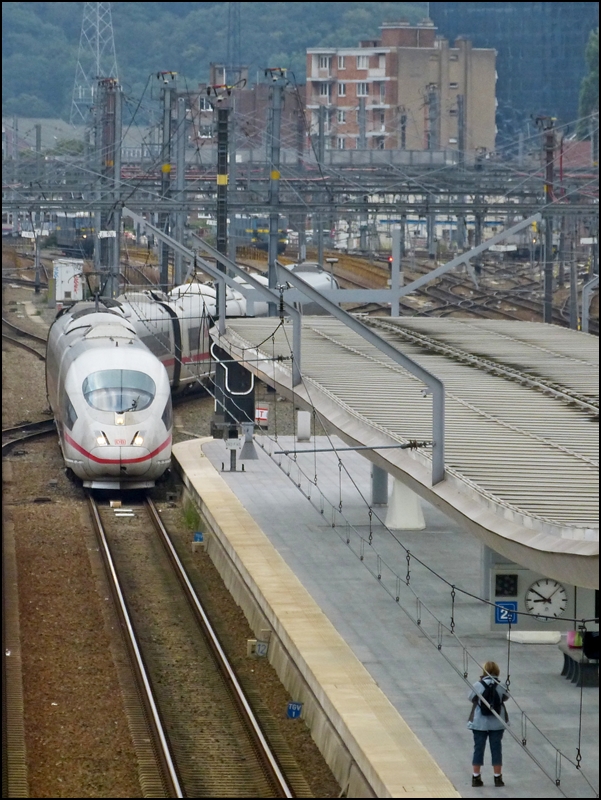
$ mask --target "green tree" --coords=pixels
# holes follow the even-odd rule
[[[591,31],[585,50],[585,59],[588,71],[581,83],[579,99],[579,115],[580,119],[579,130],[580,137],[587,138],[590,134],[590,116],[599,110],[599,29]]]

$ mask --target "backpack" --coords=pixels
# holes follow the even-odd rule
[[[497,690],[498,683],[496,680],[488,681],[482,680],[481,682],[484,687],[481,698],[478,698],[478,705],[482,714],[486,716],[491,716],[492,714],[491,707],[497,714],[501,714],[502,704],[502,700]],[[491,708],[487,706],[482,702],[482,698],[486,701],[487,701]]]

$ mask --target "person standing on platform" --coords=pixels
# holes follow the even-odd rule
[[[473,705],[468,722],[468,726],[473,732],[474,743],[472,784],[473,788],[484,786],[481,775],[481,768],[483,764],[487,739],[489,740],[494,774],[494,785],[499,787],[504,786],[502,774],[502,739],[504,731],[504,725],[481,700],[479,696],[485,696],[491,706],[508,725],[508,716],[504,703],[509,697],[505,688],[499,681],[500,668],[494,661],[489,661],[484,664],[483,673],[480,678],[473,686],[468,696]]]

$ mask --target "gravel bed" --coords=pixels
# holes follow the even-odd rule
[[[66,479],[57,440],[52,437],[23,445],[10,455],[3,488],[4,512],[14,523],[18,573],[28,775],[31,797],[141,797],[136,754],[133,748],[119,683],[120,653],[111,630],[114,624],[98,563],[98,556],[83,504],[83,491]],[[289,698],[268,661],[246,658],[246,639],[253,637],[245,618],[228,593],[210,560],[203,551],[194,556],[195,579],[206,586],[213,619],[243,681],[275,721],[316,797],[337,797],[340,789],[301,720],[287,720],[285,710]],[[43,363],[13,346],[3,343],[3,427],[48,416]],[[209,396],[188,401],[175,410],[175,441],[208,434],[214,405]],[[277,415],[278,433],[293,433],[293,406],[259,386],[258,399],[266,399],[270,406],[270,430]],[[189,552],[190,531],[180,507],[162,503],[165,521],[176,530],[183,549]],[[34,300],[30,289],[3,287],[3,309],[16,308],[7,318],[23,313],[22,306],[7,305]],[[39,334],[45,328],[24,316],[15,318],[15,324]],[[173,486],[173,478],[155,489],[155,499],[160,501]],[[53,312],[43,307],[41,294],[35,299],[45,323],[52,321]]]

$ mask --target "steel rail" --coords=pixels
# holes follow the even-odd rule
[[[10,322],[4,317],[2,317],[2,324],[7,326],[12,330],[21,335],[25,336],[43,344],[46,346],[47,342],[47,339],[40,337],[21,328]]]
[[[46,359],[45,355],[42,354],[29,345],[7,334],[2,333],[2,338],[11,343],[31,353],[36,356],[39,360],[45,361]]]
[[[12,437],[2,442],[2,454],[6,455],[12,447],[20,442],[39,437],[43,437],[56,432],[55,424],[53,419],[48,419],[6,428],[2,430],[3,441],[5,437]]]
[[[290,798],[294,796],[261,729],[224,651],[200,601],[190,581],[154,503],[150,498],[146,497],[145,503],[156,530],[160,537],[186,596],[205,635],[218,664],[219,668],[231,691],[236,704],[244,719],[256,747],[268,770],[270,777],[281,797]]]
[[[156,745],[156,751],[163,770],[163,775],[167,783],[167,788],[171,796],[180,798],[184,797],[164,730],[147,673],[117,574],[98,507],[89,491],[87,497],[94,529],[97,536],[118,615],[120,619],[133,670],[135,674],[139,692]]]

